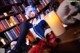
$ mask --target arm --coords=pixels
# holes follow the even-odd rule
[[[17,41],[17,43],[14,48],[10,53],[16,53],[16,51],[20,48],[23,43],[25,43],[25,40],[27,33],[28,35],[29,29],[32,25],[28,22],[23,22],[22,24],[21,22],[20,29],[20,33],[19,37]],[[14,51],[13,52],[13,50],[14,50]]]

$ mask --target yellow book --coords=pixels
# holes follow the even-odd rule
[[[14,19],[14,16],[10,16],[10,19],[9,20],[11,24],[9,25],[13,26],[17,24]]]

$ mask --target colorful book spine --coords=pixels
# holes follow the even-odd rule
[[[19,34],[17,30],[15,29],[17,28],[13,28],[14,32],[18,35],[16,36],[19,37]]]
[[[16,32],[15,33],[14,29],[11,29],[11,30],[14,34],[16,37],[17,39],[18,37],[18,36]]]
[[[1,22],[2,26],[3,24],[4,29],[7,29],[2,19]]]
[[[17,1],[15,0],[12,1],[15,3],[17,3]]]
[[[11,2],[9,3],[14,4],[12,0],[9,1]]]
[[[12,11],[13,9],[14,13],[18,13],[18,11],[15,6],[12,6]]]
[[[15,35],[12,31],[11,29],[9,32],[11,36],[13,39],[13,40],[17,38],[16,37]]]
[[[26,6],[23,4],[21,5],[24,10],[25,10]]]
[[[5,20],[3,20],[3,21],[7,30],[9,27]]]
[[[12,42],[11,41],[7,33],[4,33],[5,37],[8,39],[8,42]]]
[[[4,30],[3,26],[2,25],[0,21],[0,32]]]
[[[16,26],[15,28],[20,35],[20,30],[19,26]]]
[[[25,21],[24,20],[21,14],[20,14],[18,15],[17,16],[18,20],[21,22]]]
[[[8,27],[11,27],[7,19],[5,19],[6,24],[7,22]]]
[[[4,33],[6,33],[12,42],[13,39],[8,31]]]
[[[10,22],[11,22],[14,24],[12,25],[16,25],[16,23],[14,19],[14,16],[10,16]]]

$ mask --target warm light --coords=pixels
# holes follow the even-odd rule
[[[57,14],[53,11],[50,12],[50,13],[45,16],[45,19],[48,24],[56,36],[58,36],[64,33],[65,29],[62,24],[62,23]]]
[[[1,37],[1,41],[5,46],[6,43],[4,39],[2,38]]]

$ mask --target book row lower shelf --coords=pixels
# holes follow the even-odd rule
[[[8,44],[18,38],[20,33],[20,28],[17,26],[12,29],[0,34],[1,35],[2,35],[0,38],[0,43],[2,43],[2,45],[0,45],[0,47],[4,46]]]
[[[20,23],[25,21],[27,19],[23,17],[25,16],[21,13],[22,14],[20,14],[16,16],[10,16],[10,18],[9,19],[5,19],[0,21],[0,33],[1,33],[14,27],[15,26],[20,24]]]

